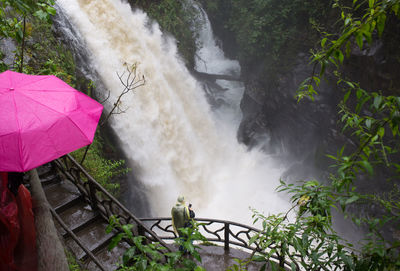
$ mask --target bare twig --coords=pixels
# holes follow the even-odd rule
[[[129,108],[121,108],[122,102],[122,97],[126,94],[144,85],[145,85],[145,77],[143,76],[139,78],[137,72],[137,65],[136,63],[131,66],[126,65],[126,70],[121,75],[116,72],[119,79],[124,88],[123,89],[113,104],[113,107],[101,123],[100,125],[103,126],[108,120],[112,115],[125,113]],[[109,99],[109,94],[108,97],[105,101]]]
[[[103,120],[101,121],[100,126],[104,126],[112,115],[117,114],[122,114],[127,111],[129,107],[124,109],[121,108],[122,101],[122,97],[126,94],[144,85],[145,85],[145,77],[143,76],[139,79],[137,79],[137,63],[130,66],[125,63],[123,64],[126,66],[126,70],[120,76],[117,71],[117,75],[120,81],[124,88],[123,89],[117,98],[117,100],[113,103],[113,107]],[[83,164],[91,144],[87,146],[84,154],[80,163]],[[102,104],[109,100],[110,96],[110,91],[108,91],[107,96],[105,100],[101,102]],[[126,80],[123,79],[127,72]]]

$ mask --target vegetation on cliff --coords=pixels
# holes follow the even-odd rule
[[[161,26],[161,30],[174,36],[177,41],[178,49],[183,58],[187,62],[187,66],[190,68],[194,67],[194,58],[196,51],[195,37],[191,28],[194,11],[191,6],[186,4],[185,1],[169,0],[157,0],[153,1],[141,0],[129,0],[131,5],[140,7],[153,19]]]
[[[235,44],[234,49],[229,50],[231,45],[226,45],[229,52],[236,54],[242,65],[250,70],[261,69],[261,73],[268,73],[283,72],[289,69],[293,59],[299,52],[311,47],[318,38],[318,33],[315,29],[315,25],[323,25],[329,16],[332,16],[329,7],[332,1],[328,0],[323,1],[319,0],[303,1],[299,0],[268,0],[264,1],[252,0],[218,0],[212,1],[202,0],[217,32],[231,38],[230,42]]]

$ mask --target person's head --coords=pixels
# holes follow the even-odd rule
[[[178,203],[183,204],[185,203],[185,199],[184,196],[180,195],[177,200]]]

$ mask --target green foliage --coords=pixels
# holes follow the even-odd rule
[[[117,217],[113,216],[110,219],[109,224],[106,230],[109,234],[113,229],[117,229],[121,232],[115,236],[111,242],[108,248],[110,250],[117,246],[122,240],[130,242],[133,246],[126,250],[122,258],[122,263],[118,264],[118,270],[140,270],[165,271],[169,270],[192,271],[192,270],[199,271],[205,270],[203,268],[197,265],[193,258],[200,262],[201,262],[201,257],[197,250],[197,246],[193,244],[195,241],[207,239],[199,233],[197,225],[195,223],[193,228],[183,228],[181,229],[187,238],[178,238],[174,241],[179,245],[182,246],[183,250],[174,252],[167,252],[167,249],[156,242],[149,243],[144,236],[134,236],[132,231],[133,225],[130,224],[122,225]]]
[[[334,155],[328,155],[334,162],[335,173],[330,175],[330,183],[323,185],[316,181],[310,181],[295,185],[281,182],[280,191],[285,191],[292,195],[293,208],[286,214],[266,216],[254,211],[255,222],[262,220],[263,231],[251,238],[250,243],[258,243],[264,250],[255,257],[270,262],[273,271],[284,267],[285,260],[292,270],[296,270],[300,267],[309,270],[400,270],[400,242],[394,238],[387,238],[384,234],[390,224],[396,228],[400,225],[400,192],[395,182],[400,177],[399,149],[400,98],[385,91],[366,91],[357,83],[343,77],[339,70],[346,59],[350,56],[352,48],[356,46],[361,50],[372,43],[374,37],[382,37],[385,26],[386,19],[390,14],[399,17],[400,0],[364,1],[352,0],[352,7],[345,7],[336,0],[334,6],[340,9],[342,27],[340,34],[334,35],[323,32],[319,50],[313,52],[314,73],[301,84],[298,96],[299,100],[305,97],[314,98],[318,93],[318,87],[328,65],[334,68],[338,86],[344,90],[342,99],[339,105],[340,123],[343,132],[349,136],[354,144],[350,146],[344,146]],[[333,229],[331,213],[331,208],[336,208],[362,228],[367,229],[367,233],[358,250],[353,245],[341,239]],[[386,178],[386,185],[393,186],[389,193],[373,194],[359,191],[355,184],[363,179],[377,177],[382,180]],[[351,213],[348,208],[356,205],[370,206],[374,204],[380,212],[364,215]],[[288,214],[298,209],[295,219],[287,220]]]
[[[298,97],[300,99],[306,96],[313,97],[318,93],[314,91],[314,86],[318,87],[320,79],[325,73],[327,67],[332,65],[337,69],[342,65],[345,58],[350,56],[354,43],[361,50],[372,43],[375,34],[381,37],[385,28],[386,18],[391,15],[400,17],[399,9],[400,5],[400,1],[396,0],[367,1],[369,2],[364,1],[354,0],[351,7],[344,6],[340,0],[335,0],[333,7],[340,9],[340,18],[341,26],[340,33],[336,35],[322,32],[323,37],[320,43],[320,49],[312,52],[312,63],[314,63],[314,73],[309,79],[308,77],[299,88]]]
[[[67,258],[68,266],[70,271],[87,271],[84,269],[82,269],[78,262],[78,261],[74,255],[69,251],[65,249],[65,253]]]
[[[7,0],[0,0],[0,37],[5,38],[10,38],[16,42],[19,48],[16,53],[16,58],[15,62],[19,65],[14,66],[19,68],[24,49],[24,40],[30,36],[30,32],[27,28],[26,22],[30,19],[37,18],[48,23],[49,23],[52,15],[55,15],[56,11],[53,7],[54,3],[54,0],[40,0],[36,1],[30,0],[15,0],[11,1]],[[8,68],[3,61],[2,63],[2,71]]]
[[[254,211],[255,222],[262,219],[263,228],[261,233],[255,235],[250,239],[250,243],[257,243],[262,249],[262,253],[258,253],[253,256],[253,261],[263,261],[268,262],[271,266],[272,270],[283,270],[284,266],[290,266],[292,270],[296,270],[300,267],[306,270],[346,270],[352,263],[352,255],[339,243],[340,239],[334,232],[330,230],[330,225],[326,222],[330,218],[317,213],[313,216],[311,212],[306,215],[299,213],[295,221],[290,223],[286,221],[288,213],[284,215],[283,214],[266,216]],[[314,206],[309,201],[306,205]]]
[[[73,87],[75,87],[76,82],[75,73],[75,64],[73,56],[70,50],[66,49],[64,45],[55,38],[51,28],[51,24],[50,23],[33,18],[29,27],[31,34],[25,49],[25,54],[28,56],[29,60],[24,67],[24,72],[32,74],[50,75],[54,75],[61,79]]]
[[[312,26],[311,22],[318,25],[320,21],[325,21],[330,1],[326,0],[325,1],[317,0],[312,1],[292,0],[224,0],[210,1],[204,0],[206,9],[216,21],[221,20],[226,30],[232,33],[239,48],[239,59],[242,64],[254,65],[254,63],[262,63],[264,71],[285,71],[293,58],[301,48],[307,48],[317,37],[317,32],[312,30]]]
[[[87,152],[83,165],[90,175],[98,182],[108,191],[114,195],[114,196],[118,196],[120,191],[120,185],[115,179],[116,177],[121,176],[126,173],[130,171],[130,168],[125,168],[125,160],[119,160],[113,161],[105,158],[103,154],[103,146],[104,144],[102,138],[97,131],[93,142],[90,146]],[[86,146],[72,153],[73,157],[79,162],[81,161],[85,154]]]
[[[236,263],[231,266],[226,270],[231,271],[246,271],[247,269],[248,264],[252,261],[251,257],[250,259],[242,260],[244,259],[234,259],[234,260]],[[266,270],[262,268],[261,271]]]
[[[332,228],[332,219],[330,215],[330,209],[338,205],[347,206],[358,200],[360,196],[352,194],[338,194],[334,187],[321,185],[316,181],[310,181],[301,185],[287,184],[281,182],[280,191],[288,191],[292,196],[293,207],[286,214],[282,214],[266,216],[254,210],[254,223],[262,220],[262,231],[251,238],[249,244],[256,243],[261,247],[261,251],[254,255],[253,260],[268,262],[273,270],[283,270],[284,266],[290,266],[291,270],[298,270],[302,268],[306,270],[397,270],[400,266],[400,261],[398,248],[400,243],[394,242],[391,246],[377,234],[378,228],[383,225],[381,219],[374,219],[369,222],[370,232],[366,242],[360,251],[355,249],[352,244],[342,239]],[[288,214],[296,209],[298,210],[295,218],[288,219]]]

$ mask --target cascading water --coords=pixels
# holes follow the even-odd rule
[[[118,0],[58,0],[57,2],[84,38],[90,53],[90,66],[98,73],[106,87],[110,90],[110,102],[105,105],[108,111],[123,88],[116,74],[122,74],[126,69],[125,64],[138,63],[138,70],[146,79],[146,85],[123,97],[122,106],[128,109],[124,114],[114,115],[111,119],[111,125],[122,143],[124,151],[131,161],[135,174],[146,188],[153,215],[158,216],[169,216],[171,207],[179,194],[185,195],[194,206],[197,216],[233,220],[249,224],[251,213],[248,208],[250,206],[267,213],[273,213],[286,210],[289,204],[274,192],[282,170],[278,164],[261,152],[256,150],[248,151],[246,147],[237,142],[234,130],[240,119],[238,103],[243,90],[240,84],[236,86],[236,90],[226,82],[218,81],[228,90],[223,93],[226,104],[213,112],[199,83],[191,76],[178,56],[175,41],[163,35],[156,24],[150,24],[148,17],[141,11],[132,11],[129,5]],[[198,52],[205,64],[203,68],[199,60],[195,68],[201,71],[220,73],[230,69],[234,72],[240,72],[240,67],[232,61],[225,60],[229,65],[212,64],[208,61],[207,52],[216,54],[203,43],[203,49]]]
[[[187,0],[188,5],[191,5],[197,12],[194,21],[194,28],[198,35],[197,42],[197,50],[195,58],[195,69],[199,72],[220,75],[230,75],[239,78],[241,69],[238,61],[227,59],[222,50],[216,43],[210,22],[206,13],[197,2],[191,0]],[[216,80],[218,87],[216,90],[213,86],[205,85],[204,87],[217,103],[219,105],[213,111],[216,118],[220,125],[224,126],[225,130],[229,130],[233,137],[237,132],[242,116],[240,108],[240,101],[243,95],[244,87],[242,82],[222,80]]]

